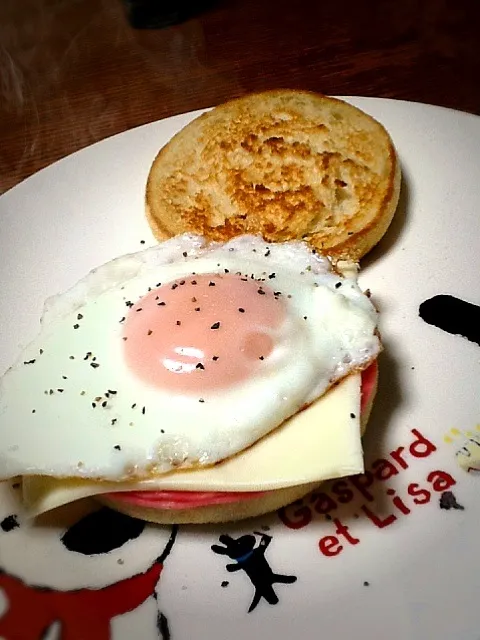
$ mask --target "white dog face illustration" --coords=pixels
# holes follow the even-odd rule
[[[176,535],[176,528],[151,526],[143,522],[98,506],[94,501],[83,501],[47,514],[34,521],[26,521],[21,509],[18,483],[5,482],[0,485],[0,638],[9,638],[13,630],[21,631],[25,640],[37,640],[41,637],[55,639],[74,631],[79,634],[84,624],[85,632],[95,630],[101,640],[108,640],[111,636],[112,621],[117,625],[149,601],[152,638],[162,637],[157,624],[161,617],[156,599],[157,584],[163,568],[163,562],[171,549]]]

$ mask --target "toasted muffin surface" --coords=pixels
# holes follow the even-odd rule
[[[279,90],[253,94],[223,104],[193,120],[163,147],[153,162],[148,178],[146,193],[147,217],[155,236],[160,240],[186,231],[199,233],[213,240],[223,241],[242,233],[259,233],[268,241],[277,242],[303,238],[318,250],[335,258],[359,259],[379,241],[390,224],[398,201],[400,182],[400,169],[392,141],[383,126],[362,111],[340,100],[304,91]]]

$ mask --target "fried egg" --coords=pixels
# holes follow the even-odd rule
[[[303,242],[267,243],[257,236],[240,236],[226,243],[208,243],[199,236],[184,234],[141,252],[123,256],[93,271],[70,290],[47,301],[39,334],[0,381],[0,478],[37,474],[58,477],[80,477],[117,481],[171,472],[176,469],[211,465],[239,453],[320,396],[336,381],[369,365],[382,349],[377,334],[377,313],[368,296],[362,292],[353,276],[343,277],[334,272],[328,259],[313,253]]]

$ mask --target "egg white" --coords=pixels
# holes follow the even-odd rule
[[[57,477],[83,477],[117,481],[192,466],[212,464],[243,450],[325,392],[333,382],[373,361],[381,347],[376,333],[377,313],[368,297],[361,291],[353,277],[342,278],[332,271],[328,260],[311,252],[303,242],[270,244],[255,236],[243,236],[224,244],[207,244],[201,237],[185,234],[146,250],[117,259],[95,270],[67,292],[47,301],[41,332],[0,381],[0,479],[20,475],[47,475]],[[225,268],[262,278],[275,271],[275,289],[291,296],[287,301],[288,313],[276,339],[276,348],[250,380],[220,392],[198,394],[176,393],[147,385],[128,369],[123,358],[121,318],[127,315],[126,301],[136,302],[150,287],[195,273],[223,273]]]

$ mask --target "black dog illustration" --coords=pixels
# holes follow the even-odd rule
[[[273,573],[265,556],[266,550],[273,537],[263,533],[253,532],[262,538],[257,548],[255,535],[244,535],[236,540],[227,534],[221,535],[218,540],[225,546],[215,545],[211,547],[214,552],[221,555],[226,555],[236,563],[226,565],[227,571],[232,572],[244,570],[255,589],[253,600],[248,610],[249,613],[255,609],[262,597],[270,604],[277,604],[279,600],[273,588],[274,583],[292,584],[297,580],[297,576],[289,576]]]

